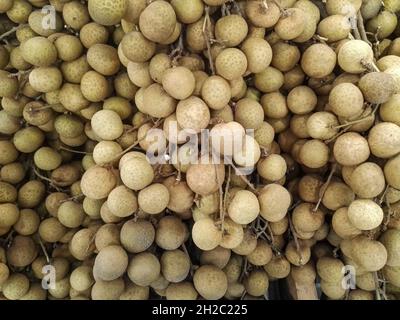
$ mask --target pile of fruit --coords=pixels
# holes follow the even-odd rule
[[[303,298],[296,288],[311,287],[311,297],[325,299],[400,299],[400,29],[398,0],[93,0],[0,0],[0,298],[13,300],[42,299],[270,299],[268,288],[286,285],[294,298]]]

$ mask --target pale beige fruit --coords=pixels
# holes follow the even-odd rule
[[[88,3],[88,7],[89,13],[92,19],[96,22],[102,25],[109,26],[114,25],[120,23],[121,19],[124,17],[126,10],[128,6],[128,2],[125,0],[119,0],[111,2],[104,0],[90,0]]]
[[[400,179],[398,173],[400,169],[400,156],[396,156],[388,161],[385,165],[384,170],[386,180],[389,185],[397,189],[400,189]]]
[[[280,17],[280,11],[278,6],[275,2],[271,1],[266,2],[267,6],[265,6],[263,2],[259,1],[248,1],[246,5],[245,10],[247,16],[251,22],[253,24],[258,27],[262,27],[267,28],[273,27],[278,21]]]
[[[259,73],[265,70],[270,64],[272,60],[272,48],[266,40],[258,38],[252,37],[244,41],[241,47],[241,49],[247,57],[248,65],[248,70],[253,73]]]
[[[96,257],[94,264],[93,271],[94,277],[106,281],[111,281],[116,279],[122,276],[125,272],[128,266],[128,256],[124,249],[119,246],[112,245],[101,249]]]
[[[263,122],[264,116],[263,106],[256,101],[249,98],[243,98],[237,102],[235,110],[235,120],[239,123],[246,129],[256,129],[260,128]]]
[[[124,36],[121,42],[121,46],[123,54],[131,61],[136,62],[145,62],[149,60],[154,54],[156,49],[155,44],[144,37],[141,32],[135,31],[131,31]]]
[[[135,157],[128,160],[122,166],[120,163],[120,171],[121,179],[125,185],[129,188],[133,190],[141,190],[147,186],[153,181],[154,177],[154,171],[149,163],[146,158],[140,157]]]
[[[136,255],[132,258],[128,266],[127,273],[130,280],[134,283],[141,286],[148,286],[159,277],[160,272],[161,268],[158,258],[154,255],[148,252],[144,252]]]
[[[328,257],[323,257],[319,259],[318,260],[316,266],[317,271],[322,280],[332,283],[342,281],[342,280],[344,276],[343,271],[344,265],[342,261],[340,259]]]
[[[372,128],[369,133],[368,137],[368,141],[370,149],[372,154],[380,158],[384,158],[384,159],[392,157],[400,152],[400,127],[394,123],[386,122],[381,122]]]
[[[230,218],[235,222],[239,224],[245,225],[250,223],[255,220],[258,215],[260,211],[260,206],[257,198],[252,192],[245,190],[239,190],[234,196],[230,202],[228,209],[228,213]]]
[[[147,287],[139,286],[133,283],[129,283],[122,294],[120,295],[119,300],[147,300],[149,299],[150,291],[149,287]]]
[[[307,233],[310,232],[314,232],[318,230],[323,224],[325,220],[325,214],[319,209],[316,211],[314,211],[314,204],[308,203],[302,203],[295,208],[292,214],[293,225],[294,225],[296,229]]]
[[[120,228],[115,224],[111,223],[107,223],[98,228],[98,229],[95,236],[95,245],[97,250],[99,251],[106,247],[111,246],[120,246]]]
[[[233,252],[239,255],[246,256],[250,254],[256,249],[257,245],[257,239],[253,232],[252,233],[251,229],[245,229],[244,232],[243,239],[241,243],[236,247],[232,249],[232,253]]]
[[[95,199],[101,199],[106,198],[111,191],[115,186],[117,182],[116,176],[108,169],[97,166],[88,169],[83,175],[81,181],[81,188],[84,195],[90,198]]]
[[[165,216],[159,221],[156,232],[155,241],[159,247],[165,250],[175,250],[185,242],[187,238],[188,234],[187,226],[178,218],[175,216]]]
[[[314,110],[317,105],[317,96],[313,90],[306,86],[298,86],[290,91],[287,97],[287,103],[289,110],[296,114],[302,115],[310,112]]]
[[[215,26],[215,35],[216,39],[222,43],[227,47],[235,47],[239,45],[246,37],[248,33],[248,27],[247,23],[243,17],[236,14],[225,16],[218,20]]]
[[[233,155],[233,159],[236,164],[244,168],[250,168],[254,167],[259,160],[261,156],[261,150],[259,145],[253,137],[249,135],[245,135],[243,141],[243,145],[241,149],[235,151]]]
[[[285,10],[283,15],[282,15],[277,23],[274,28],[275,31],[281,39],[286,40],[291,40],[296,38],[301,35],[304,30],[305,26],[305,14],[301,9],[297,8],[290,8]]]
[[[336,210],[342,207],[349,206],[352,201],[354,200],[355,196],[353,190],[344,183],[340,181],[332,181],[325,190],[322,200],[323,205],[330,210]]]
[[[391,122],[400,125],[400,117],[398,111],[397,113],[397,108],[398,104],[400,101],[400,94],[394,94],[389,100],[381,105],[379,112],[380,112],[380,116],[384,122]]]
[[[278,91],[284,84],[285,81],[284,76],[281,71],[273,67],[269,66],[260,71],[259,73],[255,74],[254,83],[257,89],[265,93],[270,93]]]
[[[174,0],[170,2],[174,9],[176,14],[179,21],[186,24],[193,23],[199,20],[201,17],[203,13],[204,7],[204,3],[200,0],[192,0],[188,1],[182,0]]]
[[[214,266],[208,265],[204,265],[195,271],[193,278],[194,287],[202,297],[208,300],[216,300],[222,298],[225,294],[227,290],[228,284],[227,278],[224,272],[220,269]]]
[[[350,40],[343,45],[340,49],[338,55],[338,63],[343,70],[347,72],[352,73],[358,74],[364,72],[367,68],[368,64],[373,63],[374,54],[372,48],[365,42],[361,40]]]
[[[324,44],[317,43],[307,48],[303,55],[301,59],[301,66],[304,71],[309,77],[318,78],[322,78],[327,76],[332,72],[336,65],[336,55],[334,51],[328,46]]]
[[[107,28],[102,25],[95,22],[91,22],[89,23],[84,25],[80,30],[79,36],[82,43],[84,47],[89,48],[93,45],[97,43],[106,43],[109,35]]]
[[[207,158],[202,158],[197,161],[200,163],[191,164],[188,169],[186,175],[186,180],[189,187],[192,191],[198,194],[205,196],[215,192],[221,187],[224,181],[225,177],[225,168],[223,164],[214,164],[211,160],[207,161]]]
[[[172,250],[166,251],[161,255],[160,261],[161,267],[161,271],[166,280],[173,283],[178,283],[184,280],[188,275],[190,270],[191,264],[189,256],[184,252],[180,250]]]
[[[138,197],[138,203],[140,208],[145,212],[151,214],[158,214],[167,208],[168,204],[170,200],[170,195],[167,187],[160,183],[156,183],[149,186],[139,192]]]
[[[365,198],[373,198],[378,196],[384,191],[385,187],[385,178],[381,168],[376,164],[372,162],[366,162],[354,168],[350,176],[349,184],[358,197]]]
[[[298,47],[287,43],[282,41],[279,41],[272,46],[272,60],[271,65],[281,71],[284,72],[288,71],[294,68],[299,61],[300,61],[301,55],[300,51]]]
[[[112,190],[109,194],[107,199],[108,207],[112,213],[118,217],[124,218],[129,216],[136,212],[138,208],[138,201],[136,196],[134,192],[124,186],[118,186]]]
[[[236,48],[227,48],[222,51],[217,57],[215,63],[217,74],[221,76],[227,80],[233,80],[238,78],[244,75],[247,69],[248,64],[246,56],[242,51]]]
[[[122,135],[123,131],[123,125],[120,116],[115,112],[111,110],[100,110],[94,114],[91,120],[91,124],[94,131],[97,136],[104,140],[114,140],[118,138]]]
[[[2,292],[5,298],[11,300],[17,300],[21,298],[28,292],[30,285],[30,284],[29,280],[27,276],[21,273],[14,273],[10,275],[10,276],[2,285]]]
[[[127,65],[127,71],[130,81],[135,85],[142,88],[145,88],[151,85],[153,82],[150,75],[149,68],[149,63],[147,62],[135,62],[129,61]]]
[[[87,60],[90,66],[96,71],[106,76],[110,76],[115,74],[119,71],[120,67],[120,63],[117,51],[115,48],[108,45],[102,44],[95,44],[88,49],[87,56]]]
[[[100,141],[95,147],[93,151],[93,160],[94,160],[96,164],[101,165],[108,164],[112,164],[118,161],[119,159],[118,155],[122,152],[122,148],[121,147],[118,143],[111,141]]]
[[[29,75],[29,81],[32,86],[35,90],[41,92],[45,92],[43,93],[54,91],[60,88],[62,83],[62,75],[59,69],[54,67],[41,67],[33,69]]]
[[[323,112],[316,112],[311,115],[307,120],[306,124],[308,133],[312,138],[317,139],[326,140],[332,138],[339,131],[333,127],[340,125],[339,124],[338,119],[333,113],[327,112],[321,111]]]
[[[62,224],[68,228],[75,228],[79,227],[82,223],[85,217],[85,213],[84,213],[82,205],[73,201],[66,201],[61,204],[58,210],[57,217]]]
[[[183,213],[189,210],[193,204],[194,198],[194,194],[188,186],[186,182],[182,181],[176,181],[176,178],[172,176],[164,180],[163,183],[168,189],[170,195],[170,199],[167,208],[175,212],[179,213]]]
[[[211,129],[210,133],[211,143],[213,150],[224,156],[232,156],[236,152],[242,150],[245,134],[245,130],[241,125],[236,122],[229,122],[227,123],[221,123],[216,125]]]
[[[18,235],[12,241],[10,246],[7,251],[7,262],[10,266],[17,267],[25,267],[31,264],[37,256],[38,252],[37,248],[35,243],[31,237],[22,236]]]
[[[18,90],[18,81],[15,77],[11,77],[9,73],[5,71],[1,70],[0,71],[0,85],[1,83],[0,97],[6,97],[11,98],[15,96]]]
[[[193,285],[191,282],[184,282],[186,281],[178,283],[173,283],[169,284],[166,290],[166,299],[169,300],[196,300],[198,296],[198,294]]]
[[[13,226],[18,220],[20,215],[20,212],[18,208],[15,204],[9,203],[2,203],[4,204],[0,204],[2,215],[0,219],[0,225],[2,228],[9,227]]]
[[[385,278],[389,283],[397,287],[399,287],[400,285],[399,276],[400,268],[398,267],[392,267],[388,265],[386,265],[383,269],[382,271]]]
[[[230,85],[225,79],[219,76],[211,76],[204,80],[201,91],[201,96],[210,108],[216,110],[220,110],[226,106],[229,102],[232,94]]]
[[[333,88],[329,95],[329,105],[331,109],[336,115],[341,117],[348,118],[358,115],[363,110],[364,100],[362,93],[358,87],[351,83],[341,83]]]
[[[258,238],[256,248],[249,254],[246,256],[249,262],[257,266],[263,266],[269,263],[271,260],[273,256],[272,250],[270,246],[265,240],[259,239]]]
[[[227,265],[231,256],[231,250],[219,246],[214,249],[208,251],[204,251],[201,253],[200,260],[201,265],[214,265],[219,268],[222,269]]]
[[[255,270],[251,272],[250,272],[248,276],[244,279],[244,284],[246,291],[250,294],[255,297],[257,297],[265,295],[268,289],[269,285],[269,281],[268,276],[266,272],[262,270]]]
[[[92,300],[115,300],[119,299],[119,298],[124,291],[125,287],[124,281],[121,277],[119,279],[108,281],[97,280],[92,287],[91,294],[90,296]]]
[[[149,4],[142,12],[139,18],[139,26],[141,31],[146,38],[152,41],[157,42],[162,42],[168,39],[174,31],[176,23],[176,15],[174,10],[172,6],[166,1],[161,0],[156,2]]]
[[[330,151],[328,147],[321,141],[317,139],[313,139],[306,142],[301,147],[299,151],[299,158],[302,164],[310,168],[316,169],[322,167],[328,163],[329,159]]]
[[[162,84],[164,89],[168,94],[174,98],[179,100],[183,100],[189,98],[193,92],[195,87],[195,79],[193,74],[188,68],[178,66],[178,67],[168,69],[163,73],[162,80]]]
[[[291,195],[288,190],[281,186],[277,184],[270,184],[261,189],[258,198],[260,205],[260,213],[262,217],[268,221],[272,222],[276,222],[284,218],[290,205],[292,200]]]
[[[344,134],[337,139],[334,145],[333,153],[337,162],[345,166],[350,166],[357,165],[367,160],[370,154],[370,151],[367,140],[358,133],[349,132]],[[352,153],[348,152],[348,150],[352,150]]]
[[[183,129],[187,129],[192,130],[196,133],[200,132],[201,129],[205,129],[208,125],[210,120],[210,111],[208,107],[203,100],[197,97],[193,96],[189,98],[179,102],[176,108],[176,115],[178,123]]]
[[[92,274],[92,268],[88,266],[82,265],[80,266],[79,266],[71,272],[70,279],[70,283],[72,288],[78,291],[83,291],[87,290],[94,284],[94,280]]]
[[[373,272],[382,269],[385,265],[387,261],[387,251],[384,245],[378,241],[369,239],[364,236],[360,236],[352,240],[352,257],[361,267],[367,271]]]
[[[382,40],[390,36],[396,29],[398,23],[398,19],[395,13],[388,10],[382,10],[378,15],[369,20],[366,26],[366,31],[373,32],[377,34],[378,39]]]
[[[299,251],[294,241],[292,241],[287,244],[285,251],[285,256],[288,261],[292,264],[296,266],[303,266],[307,264],[311,257],[311,251],[309,247],[304,243],[300,241],[299,247]]]
[[[223,232],[216,226],[214,221],[210,218],[207,218],[196,221],[192,229],[192,235],[193,241],[198,248],[205,251],[212,250],[219,246],[222,241],[222,236]]]
[[[58,242],[65,234],[68,230],[59,222],[57,218],[52,217],[44,220],[40,223],[38,231],[39,234],[42,239],[47,242],[52,243]]]
[[[345,296],[346,290],[343,288],[342,281],[334,282],[328,282],[322,279],[321,284],[321,289],[324,294],[329,298],[334,300],[338,300],[343,298]]]
[[[260,160],[257,165],[257,172],[265,179],[272,181],[277,181],[281,179],[285,176],[287,170],[287,166],[286,162],[282,156],[274,154],[272,154]]]
[[[379,226],[382,222],[384,216],[383,211],[374,201],[366,199],[360,199],[353,201],[350,205],[348,209],[348,217],[351,223],[357,228],[361,230],[370,230],[374,229]]]
[[[243,240],[244,236],[244,233],[242,225],[236,223],[232,220],[228,218],[227,217],[224,221],[223,228],[223,233],[222,240],[220,244],[220,246],[221,246],[228,249],[232,249],[240,245]]]
[[[318,25],[317,31],[319,35],[327,39],[328,42],[334,42],[342,40],[347,38],[351,30],[351,23],[349,20],[349,18],[343,15],[332,15],[323,19]]]
[[[363,76],[359,81],[358,85],[362,92],[366,100],[371,103],[377,104],[381,104],[387,102],[393,95],[395,91],[395,81],[391,75],[383,72],[372,72]]]
[[[122,225],[120,237],[122,246],[130,253],[137,253],[142,252],[146,250],[151,246],[154,241],[155,237],[155,230],[153,226],[150,222],[140,219],[136,220],[129,220]]]
[[[52,65],[56,61],[57,57],[57,49],[51,41],[44,37],[34,37],[25,41],[21,45],[21,51],[23,59],[33,65],[41,67],[46,67]]]
[[[400,230],[390,229],[386,231],[385,231],[379,240],[385,247],[388,253],[388,257],[387,264],[388,265],[392,267],[399,267],[400,265],[400,257],[398,249],[400,244],[399,245],[400,235]]]
[[[54,43],[57,49],[58,53],[58,57],[64,61],[72,61],[80,57],[81,56],[83,51],[83,47],[81,41],[77,37],[70,35],[63,35],[56,39]]]

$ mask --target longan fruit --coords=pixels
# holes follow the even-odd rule
[[[60,192],[53,192],[48,195],[45,200],[45,205],[46,209],[50,214],[51,216],[56,217],[57,215],[58,209],[60,206],[64,201],[64,200],[68,199],[68,195],[66,193]]]
[[[32,70],[29,75],[29,82],[36,91],[45,93],[54,91],[60,88],[62,83],[62,75],[59,69],[55,67],[39,67]]]
[[[120,295],[119,300],[148,300],[150,292],[149,287],[145,287],[136,285],[133,283],[129,283],[122,294]]]
[[[200,261],[201,265],[213,265],[221,269],[223,269],[227,264],[231,256],[231,250],[220,246],[208,251],[202,251],[200,258]]]
[[[91,124],[94,131],[97,136],[104,140],[114,140],[118,138],[122,135],[123,131],[123,125],[120,117],[115,111],[109,110],[100,110],[94,114],[91,120]]]
[[[297,46],[286,43],[281,40],[272,46],[273,55],[271,65],[276,68],[282,72],[286,72],[294,68],[299,61],[300,61],[301,55],[300,51]],[[318,60],[320,57],[318,54]]]
[[[257,266],[263,266],[269,263],[271,260],[273,256],[272,250],[271,248],[265,240],[259,239],[258,238],[256,248],[249,254],[246,256],[249,262],[254,265]]]
[[[380,112],[380,116],[384,122],[391,122],[400,125],[400,118],[397,110],[399,101],[400,101],[400,94],[394,94],[389,100],[381,105],[379,112]]]
[[[398,171],[400,167],[400,156],[396,156],[388,161],[385,165],[384,168],[384,172],[387,183],[394,188],[399,189],[400,187],[400,180],[398,175]]]
[[[386,102],[393,96],[395,89],[395,82],[392,76],[383,72],[372,72],[363,76],[359,81],[358,85],[362,92],[366,100],[371,103],[377,104],[381,104]]]
[[[186,225],[178,218],[174,216],[166,216],[159,220],[157,228],[155,237],[155,241],[157,245],[165,250],[174,250],[183,244],[186,240],[188,231]]]
[[[208,195],[217,191],[222,184],[225,178],[225,168],[223,164],[215,164],[211,162],[205,163],[207,161],[203,159],[199,159],[199,163],[195,163],[190,165],[186,173],[186,181],[190,189],[194,192],[203,196]]]
[[[13,184],[17,184],[21,182],[24,178],[26,174],[26,171],[23,165],[19,162],[12,162],[14,163],[4,164],[0,170],[0,177],[2,181]]]
[[[4,140],[0,141],[0,162],[1,166],[9,164],[16,160],[18,156],[18,152],[17,150],[11,141],[7,140]]]
[[[323,111],[319,111],[321,112],[316,112],[310,115],[308,119],[306,124],[308,133],[312,138],[317,139],[326,140],[331,138],[337,134],[338,129],[333,128],[339,125],[339,121],[335,115],[329,112]]]
[[[383,210],[380,207],[380,206],[373,201],[368,199],[357,199],[351,203],[348,209],[348,217],[352,225],[361,230],[371,230],[376,228],[382,223],[384,216]]]
[[[128,7],[128,1],[124,0],[119,0],[111,2],[104,0],[89,0],[88,3],[88,10],[91,18],[96,22],[102,25],[106,26],[110,26],[114,25],[119,24],[122,18],[123,18]]]
[[[15,23],[23,24],[28,22],[29,16],[32,11],[32,6],[28,1],[20,0],[14,0],[12,6],[6,13],[8,18]]]
[[[101,199],[106,198],[117,183],[116,176],[109,170],[102,167],[96,166],[88,169],[83,175],[81,179],[81,188],[84,195],[90,198],[95,199]]]
[[[244,138],[243,145],[241,149],[234,152],[233,157],[234,162],[238,165],[244,168],[249,168],[254,167],[259,160],[261,156],[261,151],[260,147],[255,139],[249,135],[245,135]]]
[[[83,75],[81,79],[80,89],[80,93],[86,102],[84,104],[82,100],[82,106],[85,105],[85,107],[91,102],[99,102],[105,100],[109,96],[111,91],[109,82],[107,80],[103,75],[95,71],[89,71]],[[64,106],[69,110],[68,106]],[[63,88],[66,86],[64,84]]]
[[[228,218],[227,217],[224,221],[223,228],[223,233],[222,240],[220,244],[220,246],[221,246],[228,249],[232,249],[240,245],[243,240],[244,236],[244,233],[242,225],[236,223],[232,220]]]
[[[195,79],[193,73],[188,69],[184,67],[178,66],[178,67],[167,69],[163,74],[162,79],[162,83],[163,87],[168,94],[174,98],[179,100],[183,100],[188,98],[193,93],[195,86]]]
[[[244,279],[244,284],[246,291],[250,294],[255,297],[262,296],[266,294],[268,290],[269,285],[269,281],[268,276],[266,272],[262,270],[255,270],[250,272],[248,276]]]
[[[174,31],[176,23],[176,15],[173,7],[166,1],[161,0],[156,2],[150,3],[142,12],[139,18],[139,26],[141,31],[145,37],[151,41],[156,42],[162,42],[167,40],[171,36]]]
[[[245,225],[250,223],[256,219],[260,211],[260,206],[257,198],[252,192],[245,190],[239,190],[234,196],[230,202],[228,209],[228,213],[230,218],[235,222],[239,224]]]
[[[114,75],[119,71],[120,67],[120,63],[116,49],[108,45],[102,44],[95,44],[89,48],[87,54],[87,60],[90,66],[96,71],[106,76]]]
[[[267,272],[268,276],[274,279],[283,279],[287,277],[290,273],[291,267],[289,261],[283,256],[274,256],[271,261],[267,264],[263,266],[264,270]]]
[[[203,32],[203,26],[205,22],[205,18],[203,17],[195,22],[187,25],[185,36],[188,48],[194,52],[201,52],[207,48],[207,44],[205,36]],[[208,25],[209,32],[213,35],[214,33],[214,22],[212,21]],[[221,48],[218,46],[214,45],[210,48]]]
[[[246,256],[250,254],[256,249],[257,245],[257,239],[256,237],[250,229],[246,229],[248,230],[244,230],[243,239],[241,243],[239,245],[232,249],[232,253],[233,252],[239,255],[246,255]]]
[[[138,221],[130,220],[124,223],[121,229],[120,239],[123,247],[129,252],[133,253],[137,253],[142,252],[146,250],[151,246],[154,241],[155,237],[155,230],[153,226],[150,222],[143,220],[139,219]]]
[[[122,150],[121,146],[117,143],[113,141],[100,141],[95,147],[93,151],[93,160],[94,160],[96,164],[100,165],[107,164],[111,164],[119,161],[118,156],[122,151]]]
[[[248,33],[248,27],[247,23],[243,17],[239,15],[234,14],[228,15],[220,18],[215,25],[215,36],[217,40],[222,42],[226,47],[235,47],[239,45],[246,37]]]
[[[338,163],[345,166],[350,166],[357,165],[362,163],[368,159],[370,155],[370,149],[367,140],[359,134],[353,132],[349,132],[342,135],[336,140],[334,145],[333,152],[335,158]],[[350,149],[353,152],[349,152]]]
[[[243,98],[237,102],[235,110],[235,120],[239,123],[246,129],[256,129],[260,128],[263,122],[264,118],[264,113],[263,106],[259,103],[249,98]]]
[[[204,80],[201,91],[201,96],[208,106],[212,109],[216,110],[220,110],[226,106],[229,102],[232,95],[231,88],[228,82],[223,78],[219,76],[211,76]]]
[[[177,107],[176,100],[170,96],[160,84],[155,83],[144,89],[143,95],[143,105],[137,108],[144,113],[157,118],[162,118],[166,117],[170,115],[174,112]],[[186,99],[188,100],[192,98]]]
[[[20,217],[20,212],[18,208],[15,204],[11,203],[2,203],[0,206],[2,214],[0,217],[0,225],[2,228],[9,227],[13,226],[18,220]]]
[[[367,271],[372,272],[377,271],[383,268],[387,261],[387,251],[384,245],[378,241],[369,239],[364,236],[359,236],[352,240],[352,257],[361,267]]]
[[[173,283],[169,284],[166,290],[166,299],[169,300],[196,300],[198,296],[198,294],[194,287],[192,283],[184,281],[184,282],[177,283]]]
[[[95,282],[93,278],[92,272],[93,272],[91,267],[90,266],[80,265],[72,271],[69,279],[71,287],[76,290],[81,292],[90,289],[91,287],[94,283]]]
[[[184,280],[188,276],[191,266],[190,258],[186,253],[180,250],[172,250],[170,251],[165,251],[161,256],[160,261],[161,267],[161,271],[166,280],[173,283],[178,283]]]
[[[122,50],[125,56],[130,60],[134,62],[145,62],[149,60],[154,54],[156,48],[154,43],[146,39],[140,32],[136,31],[131,31],[125,35],[121,42]]]
[[[124,292],[125,286],[124,280],[121,278],[120,278],[110,281],[96,280],[96,281],[92,287],[91,292],[91,299],[94,300],[118,300],[121,295]]]
[[[0,203],[13,202],[15,202],[17,199],[17,194],[18,196],[17,190],[15,187],[10,184],[0,181]]]
[[[45,190],[45,185],[40,181],[36,180],[32,180],[27,182],[20,187],[18,191],[18,204],[20,208],[33,208],[39,205],[45,196],[46,191]]]
[[[58,210],[57,216],[60,222],[65,226],[69,228],[76,228],[80,226],[82,224],[85,217],[85,213],[84,213],[82,205],[73,201],[64,201],[60,206]]]
[[[75,84],[80,84],[82,78],[84,74],[91,70],[91,68],[87,61],[87,59],[86,55],[82,55],[81,57],[73,61],[69,62],[63,62],[60,67],[60,69],[62,72],[64,79],[69,82]]]
[[[280,10],[277,4],[273,1],[267,1],[267,8],[262,1],[248,1],[245,8],[246,15],[253,25],[258,27],[269,28],[274,26],[278,21],[280,17]]]
[[[120,174],[122,182],[129,188],[133,190],[140,190],[150,185],[154,178],[154,171],[148,161],[144,158],[135,157],[128,160],[122,165],[120,164]]]
[[[162,182],[168,189],[170,195],[170,199],[167,208],[172,211],[178,213],[184,213],[192,207],[194,200],[194,194],[185,181],[176,181],[176,177],[169,177]]]
[[[228,284],[227,277],[224,272],[220,269],[214,266],[209,265],[205,265],[197,269],[194,274],[193,279],[194,286],[197,291],[204,299],[211,300],[217,300],[223,297],[227,290]]]
[[[399,245],[399,230],[391,229],[386,230],[379,239],[379,240],[385,247],[388,253],[388,257],[387,264],[389,266],[396,267],[400,266],[399,259],[398,247]]]
[[[355,199],[355,195],[352,189],[345,184],[339,181],[332,181],[325,190],[322,200],[323,205],[330,210],[336,210],[342,207],[347,206]]]
[[[51,148],[47,147],[40,147],[34,154],[34,160],[35,164],[39,169],[44,170],[50,171],[55,169],[61,165],[62,159],[61,155],[55,150]]]
[[[55,129],[57,133],[64,137],[69,138],[75,138],[82,134],[84,128],[82,123],[80,119],[73,115],[64,114],[60,115],[56,118],[54,123]]]
[[[308,203],[302,203],[297,206],[294,210],[292,214],[293,225],[299,230],[305,232],[314,232],[318,230],[323,224],[325,220],[324,213],[320,210],[314,211],[314,204]]]
[[[109,194],[107,199],[108,207],[113,214],[121,218],[129,216],[136,212],[138,207],[138,201],[133,191],[124,186],[118,186],[112,190]]]
[[[368,144],[372,154],[380,158],[384,158],[384,159],[392,157],[400,152],[400,127],[394,123],[386,122],[381,122],[373,127],[370,131],[368,137]]]
[[[365,162],[354,169],[350,175],[349,184],[356,195],[362,198],[373,198],[378,196],[384,191],[385,187],[385,179],[384,174],[381,168],[376,164],[372,162]]]
[[[12,8],[13,4],[14,1],[10,0],[6,0],[2,2],[0,6],[0,11],[1,13],[5,13]]]
[[[291,111],[295,114],[303,115],[308,113],[312,111],[316,107],[317,103],[317,97],[313,90],[306,86],[298,86],[291,90],[288,95],[287,100],[287,105],[290,111]]]
[[[78,1],[70,1],[72,2],[65,3],[63,6],[62,11],[63,17],[65,24],[76,30],[80,30],[83,26],[90,22],[90,18],[87,6],[83,4]]]
[[[108,207],[107,201],[105,201],[100,209],[100,216],[104,223],[119,223],[123,218],[117,216],[112,213]]]
[[[302,164],[310,168],[315,169],[320,168],[324,166],[328,163],[330,151],[328,147],[321,141],[317,139],[313,139],[306,142],[301,147],[299,153],[299,158]]]
[[[99,251],[106,247],[111,246],[119,246],[120,244],[120,228],[115,224],[111,223],[107,223],[99,227],[98,229],[95,236],[95,245],[97,250]]]
[[[303,266],[307,264],[310,259],[311,255],[311,251],[309,247],[302,242],[300,242],[299,246],[299,250],[297,250],[297,247],[294,241],[290,241],[287,245],[285,251],[285,256],[288,261],[292,264],[299,267],[299,266]]]
[[[205,251],[212,250],[219,246],[222,241],[222,231],[215,225],[214,221],[210,218],[205,218],[195,222],[192,229],[192,235],[193,241],[198,248]]]
[[[360,114],[363,109],[364,101],[362,93],[358,87],[351,83],[341,83],[332,89],[329,95],[329,104],[333,112],[340,117],[349,118]]]
[[[93,44],[103,43],[103,44],[107,42],[109,36],[109,32],[106,27],[102,25],[95,22],[91,22],[86,24],[80,29],[79,36],[81,42],[85,48],[90,48]]]
[[[395,31],[398,21],[396,14],[387,10],[382,10],[380,13],[368,21],[366,25],[366,30],[377,34],[378,39],[382,40],[388,37]]]
[[[127,70],[130,81],[136,86],[145,88],[151,85],[153,82],[151,78],[149,64],[148,62],[140,63],[129,61],[127,65]]]
[[[270,93],[277,92],[284,84],[284,76],[281,71],[273,67],[269,66],[265,68],[260,72],[255,75],[254,80],[254,84],[256,88],[262,92],[266,93]]]
[[[285,176],[287,169],[287,165],[283,157],[275,154],[271,154],[265,158],[260,160],[257,165],[257,171],[260,175],[263,178],[273,182],[277,181],[281,179]]]
[[[253,73],[257,74],[265,70],[270,64],[272,60],[272,48],[266,40],[252,37],[245,40],[242,45],[241,49],[246,56],[248,63],[248,70]]]
[[[266,148],[269,147],[274,140],[275,134],[274,129],[269,123],[264,121],[260,127],[254,132],[254,137],[255,139],[262,148]]]
[[[258,198],[260,205],[260,213],[263,218],[270,222],[276,222],[284,218],[290,205],[292,200],[290,194],[287,189],[277,184],[270,184],[261,189]]]
[[[68,248],[71,255],[78,260],[83,261],[92,255],[95,249],[95,245],[93,241],[95,235],[95,231],[88,228],[83,228],[75,233],[69,244]]]
[[[61,224],[57,218],[52,217],[44,220],[40,223],[39,227],[38,232],[41,238],[46,242],[53,243],[57,242],[64,236],[67,231],[67,229]]]
[[[6,97],[11,98],[15,96],[18,90],[18,81],[15,77],[11,77],[9,72],[4,71],[0,69],[0,97]]]
[[[130,280],[134,283],[141,286],[147,286],[149,285],[158,278],[160,274],[161,268],[160,262],[156,256],[148,252],[144,252],[136,255],[130,260],[127,270],[127,274]]]
[[[72,61],[78,59],[82,54],[83,50],[83,46],[81,42],[77,37],[70,35],[63,35],[55,40],[54,45],[55,45],[58,52],[58,56],[61,60],[66,61]]]
[[[236,48],[227,48],[222,51],[217,57],[215,63],[217,74],[221,76],[227,80],[231,80],[236,79],[244,75],[247,69],[248,64],[246,56],[242,51]]]
[[[18,300],[22,298],[28,291],[30,286],[30,284],[29,280],[27,276],[21,273],[12,273],[8,278],[2,285],[2,292],[6,299],[13,300]]]
[[[111,281],[116,279],[122,276],[125,272],[128,266],[128,255],[122,247],[114,245],[110,245],[100,250],[96,257],[95,262],[93,267],[93,271],[94,277],[106,281]]]
[[[16,267],[25,267],[29,265],[33,262],[36,257],[38,252],[35,243],[31,237],[22,236],[18,235],[13,240],[10,246],[7,251],[7,261],[9,265]]]
[[[25,41],[21,44],[21,52],[24,60],[28,62],[33,65],[40,67],[47,67],[51,65],[56,61],[57,57],[57,50],[55,46],[51,41],[46,38],[37,36],[32,38]]]
[[[156,183],[149,186],[141,190],[138,195],[138,203],[140,208],[145,212],[151,214],[158,214],[167,208],[170,198],[169,192],[167,187],[160,183]]]
[[[318,25],[317,31],[319,35],[327,39],[328,42],[334,42],[345,39],[347,38],[351,30],[351,24],[348,17],[343,15],[332,15],[323,19]]]
[[[358,74],[363,73],[367,69],[366,66],[367,64],[372,62],[374,57],[372,48],[365,42],[361,40],[350,40],[343,45],[340,49],[338,55],[338,63],[343,70],[350,73]]]
[[[301,35],[304,30],[306,21],[305,20],[305,16],[303,10],[296,8],[290,8],[285,10],[283,15],[280,18],[274,28],[274,30],[282,40],[291,40],[296,38]]]

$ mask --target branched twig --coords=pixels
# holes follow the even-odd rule
[[[215,70],[211,52],[211,46],[210,39],[212,38],[211,33],[211,28],[210,30],[211,22],[209,12],[209,7],[205,5],[205,14],[203,26],[202,30],[204,38],[205,38],[207,49],[207,53],[211,72],[214,76]]]

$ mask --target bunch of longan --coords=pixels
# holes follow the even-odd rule
[[[50,299],[136,300],[153,299],[269,299],[268,288],[284,281],[295,287],[321,288],[323,299],[379,300],[400,298],[400,22],[400,0],[389,0],[0,0],[0,298],[13,300]],[[41,284],[49,269],[55,271],[54,282],[48,289]],[[350,270],[357,289],[342,285]]]

